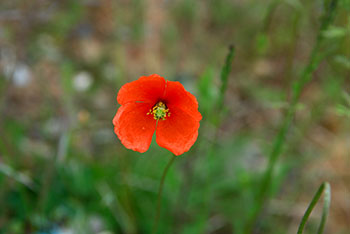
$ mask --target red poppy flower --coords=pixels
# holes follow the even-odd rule
[[[121,142],[126,148],[141,152],[147,151],[151,143],[153,134],[156,130],[156,141],[158,145],[169,150],[176,155],[180,155],[189,150],[196,141],[198,134],[199,123],[202,117],[198,110],[198,103],[195,97],[190,93],[186,91],[181,83],[166,80],[157,74],[147,76],[141,76],[138,80],[125,84],[119,91],[117,98],[118,103],[122,105],[118,110],[113,120],[114,130]]]

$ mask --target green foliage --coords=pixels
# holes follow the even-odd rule
[[[30,1],[26,2],[5,0],[1,2],[0,57],[0,233],[19,234],[23,233],[48,234],[68,232],[77,233],[117,233],[124,234],[151,233],[157,213],[157,195],[162,174],[171,156],[168,151],[157,146],[154,141],[148,151],[142,154],[125,149],[114,134],[112,120],[118,108],[116,97],[120,86],[147,73],[158,73],[171,81],[177,79],[197,97],[202,118],[197,141],[190,151],[178,157],[168,171],[161,190],[158,233],[177,233],[181,234],[204,233],[228,234],[233,233],[284,233],[289,228],[295,233],[300,219],[299,208],[306,203],[314,192],[308,189],[319,185],[319,181],[331,181],[333,198],[331,216],[325,228],[331,234],[350,229],[346,217],[338,217],[347,207],[342,202],[350,196],[343,187],[348,178],[343,165],[347,165],[350,109],[349,84],[350,54],[349,13],[349,0],[305,1],[296,0],[246,1],[217,0],[201,1],[188,0],[168,1]],[[307,217],[323,192],[327,192],[328,184],[322,184],[301,224],[306,225]],[[328,197],[325,206],[320,230],[324,229]],[[310,218],[310,228],[306,228],[304,233],[312,233],[315,222]],[[235,47],[226,48],[233,41]],[[88,88],[78,89],[79,84]]]
[[[327,30],[334,17],[338,0],[333,0],[327,4],[326,3],[319,31],[315,44],[313,48],[307,65],[304,69],[299,78],[295,82],[292,91],[292,95],[289,107],[273,144],[268,159],[268,164],[263,176],[263,178],[259,188],[256,194],[255,203],[252,214],[248,220],[246,227],[245,233],[250,233],[253,225],[261,209],[268,198],[270,191],[269,192],[273,179],[273,174],[278,160],[282,152],[286,139],[287,134],[292,123],[294,116],[296,113],[297,107],[301,93],[304,87],[312,78],[313,72],[318,68],[319,64],[323,58],[319,51],[320,47],[323,42],[323,37],[322,33]]]

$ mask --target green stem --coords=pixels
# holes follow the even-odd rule
[[[164,183],[167,173],[169,169],[173,163],[176,157],[177,156],[173,155],[168,163],[165,168],[162,175],[159,187],[157,199],[156,214],[154,220],[153,229],[152,233],[155,234],[157,233],[159,219],[160,215],[161,205],[162,195],[163,191]]]
[[[302,234],[307,221],[313,209],[319,200],[324,190],[324,203],[321,221],[318,230],[317,234],[321,234],[323,233],[326,221],[329,211],[331,199],[331,188],[328,182],[324,182],[319,188],[308,207],[303,217],[299,226],[297,234]]]
[[[251,233],[257,218],[266,201],[268,198],[268,194],[272,181],[273,172],[284,145],[288,131],[292,123],[303,88],[312,79],[312,75],[324,57],[326,55],[318,53],[324,38],[323,33],[333,21],[338,0],[332,0],[325,10],[325,12],[322,18],[321,25],[317,37],[315,45],[312,50],[308,63],[299,79],[296,81],[292,91],[292,97],[289,108],[286,114],[282,124],[273,144],[271,152],[269,156],[268,165],[264,175],[256,197],[256,203],[248,220],[245,226],[245,233]]]

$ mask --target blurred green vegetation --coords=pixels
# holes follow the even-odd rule
[[[0,233],[66,234],[71,233],[150,233],[155,213],[157,193],[162,172],[172,155],[154,142],[146,153],[142,154],[125,149],[113,132],[112,119],[118,108],[116,97],[120,86],[143,75],[157,73],[170,80],[178,80],[197,97],[203,118],[197,141],[190,151],[176,158],[166,178],[158,233],[180,233],[185,234],[208,233],[222,234],[237,233],[295,233],[309,202],[322,182],[327,180],[332,188],[331,209],[324,233],[345,234],[350,232],[350,192],[349,159],[350,145],[350,0],[339,0],[333,23],[321,32],[322,42],[316,49],[319,63],[309,82],[304,85],[282,148],[264,201],[252,223],[257,206],[257,197],[268,163],[273,142],[290,106],[296,81],[302,76],[316,42],[325,8],[332,0],[268,0],[264,1],[216,0],[177,0],[171,1],[149,0],[81,0],[24,1],[18,0],[1,0],[0,5]],[[322,211],[322,206],[317,204],[304,233],[315,233]],[[235,48],[233,63],[228,61],[224,70],[225,58],[231,45]]]

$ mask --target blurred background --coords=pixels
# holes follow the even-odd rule
[[[170,80],[178,80],[197,97],[203,118],[197,141],[190,151],[176,159],[166,178],[158,233],[214,233],[219,234],[242,233],[254,205],[254,198],[267,165],[268,155],[289,104],[293,84],[307,64],[310,53],[315,43],[324,6],[322,0],[202,0],[80,0],[0,0],[0,233],[36,233],[40,234],[105,233],[137,234],[150,233],[155,213],[157,192],[162,172],[172,154],[153,143],[148,151],[142,154],[125,149],[113,132],[112,120],[118,108],[116,97],[120,86],[141,76],[156,73]],[[306,208],[321,183],[328,180],[332,188],[332,202],[325,233],[350,234],[350,0],[339,0],[334,23],[322,34],[325,39],[320,51],[329,52],[313,75],[313,80],[305,86],[296,114],[274,174],[270,198],[259,214],[252,229],[254,233],[295,233]],[[222,109],[217,106],[221,83],[220,74],[230,45],[235,45],[236,51]],[[311,216],[305,233],[315,233],[322,213],[321,200]]]

